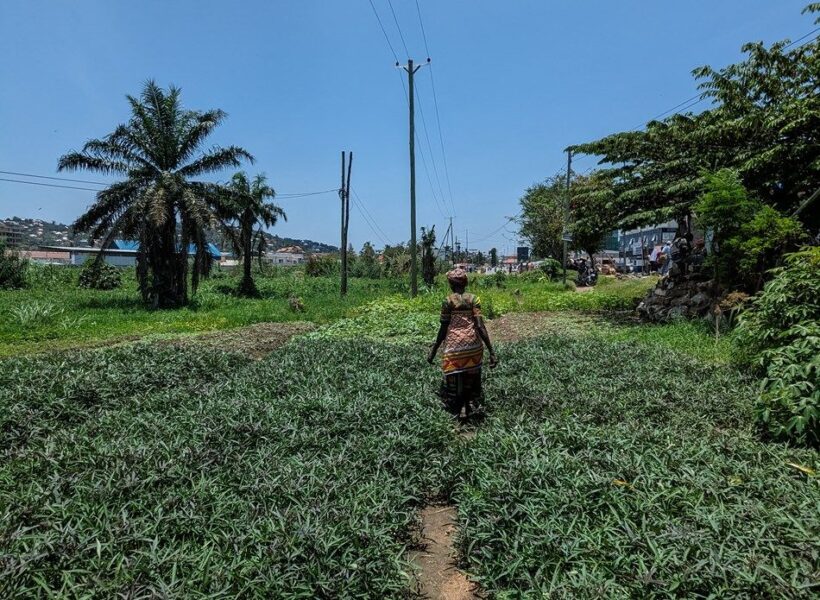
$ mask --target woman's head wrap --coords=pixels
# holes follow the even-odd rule
[[[466,287],[467,283],[467,275],[466,271],[460,268],[455,268],[447,273],[447,277],[449,284],[459,286]]]

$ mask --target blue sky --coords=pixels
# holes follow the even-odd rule
[[[223,108],[230,116],[211,141],[216,144],[241,144],[258,159],[245,170],[266,173],[277,191],[284,194],[325,190],[339,186],[340,150],[354,151],[352,185],[376,227],[370,226],[354,202],[349,237],[357,248],[367,239],[380,246],[409,238],[409,190],[406,101],[394,59],[367,0],[324,1],[100,0],[2,0],[0,10],[0,170],[101,180],[94,174],[56,174],[58,156],[110,131],[129,116],[124,94],[137,93],[146,78],[182,87],[185,106],[196,109]],[[435,224],[440,236],[454,211],[456,234],[463,240],[468,229],[471,249],[514,248],[514,226],[502,227],[527,186],[566,167],[563,147],[636,126],[696,93],[690,69],[703,64],[722,66],[741,58],[740,47],[745,41],[796,39],[812,30],[812,19],[799,13],[808,0],[689,0],[685,2],[586,0],[541,1],[419,0],[431,56],[452,195],[452,207],[438,137],[429,68],[417,73],[418,103],[427,123],[432,155],[417,111],[419,141],[417,162],[418,226]],[[0,182],[0,218],[14,215],[70,222],[93,200],[92,192]],[[276,227],[278,234],[338,243],[339,198],[331,194],[279,200],[290,220]],[[414,0],[391,0],[411,57],[420,62],[427,58]],[[372,0],[401,61],[407,57],[387,0]],[[591,167],[591,160],[578,159],[579,171]]]

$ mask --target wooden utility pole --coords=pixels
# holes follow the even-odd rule
[[[422,65],[414,66],[414,60],[408,59],[407,66],[402,68],[407,72],[408,76],[409,98],[408,96],[409,110],[409,143],[410,165],[410,214],[411,237],[410,241],[411,249],[411,297],[416,297],[418,289],[418,274],[416,228],[415,185],[415,135],[414,112],[414,74]]]
[[[345,173],[346,158],[345,157],[345,151],[342,151],[341,170],[341,186],[339,192],[341,203],[341,276],[340,292],[343,297],[347,294],[348,258],[347,253],[348,242],[347,244],[349,223],[350,189],[350,182],[353,156],[352,151],[348,153],[349,157],[347,164],[347,173]]]
[[[562,236],[563,248],[563,280],[566,285],[567,266],[567,252],[568,242],[567,238],[569,232],[568,227],[569,223],[570,205],[571,162],[572,158],[572,152],[571,148],[567,148],[566,196],[566,200],[564,210],[564,231]]]

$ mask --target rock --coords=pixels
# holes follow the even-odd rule
[[[654,289],[650,290],[636,310],[637,314],[643,319],[655,322],[661,322],[684,317],[699,317],[707,313],[714,302],[713,294],[715,289],[714,281],[703,281],[703,276],[694,274],[686,277],[672,278],[668,277],[661,280]]]
[[[670,319],[686,317],[688,312],[688,307],[684,305],[680,305],[671,308],[667,314],[667,318]]]
[[[695,307],[701,308],[709,305],[710,301],[710,297],[702,291],[691,297],[690,304]]]

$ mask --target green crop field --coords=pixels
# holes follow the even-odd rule
[[[19,290],[0,290],[0,357],[29,352],[93,345],[121,340],[221,330],[262,322],[308,321],[323,324],[354,315],[356,308],[375,299],[397,296],[402,303],[408,284],[400,279],[351,279],[348,297],[339,298],[338,277],[307,277],[299,270],[268,271],[266,275],[256,277],[261,297],[249,299],[235,296],[238,283],[236,274],[219,273],[204,282],[189,307],[170,311],[149,311],[141,303],[133,270],[125,272],[122,288],[106,291],[77,288],[78,270],[64,267],[31,267],[31,287]],[[491,278],[481,278],[475,286],[491,316],[505,312],[535,310],[596,310],[631,307],[653,281],[649,279],[610,283],[589,294],[576,294],[562,289],[560,285],[531,278],[510,278],[499,288]],[[443,279],[437,288],[425,294],[413,307],[435,311],[446,292]],[[301,298],[303,310],[293,310],[290,298]]]
[[[423,358],[436,328],[438,292],[410,302],[385,290],[380,299],[338,310],[345,317],[293,341],[261,360],[194,344],[181,348],[155,341],[98,349],[5,358],[0,370],[0,596],[132,597],[397,598],[412,594],[417,584],[408,551],[419,546],[418,510],[430,502],[450,501],[458,507],[460,564],[490,597],[806,597],[817,593],[820,493],[817,452],[760,441],[753,428],[754,381],[728,364],[729,347],[702,328],[687,324],[640,328],[565,312],[549,335],[499,344],[501,367],[485,375],[487,416],[472,439],[463,437],[433,395],[439,374]],[[539,297],[534,288],[478,289],[485,302],[519,311]],[[596,295],[545,290],[543,296],[583,311]],[[603,286],[599,297],[617,298]],[[387,318],[391,306],[400,318]]]

